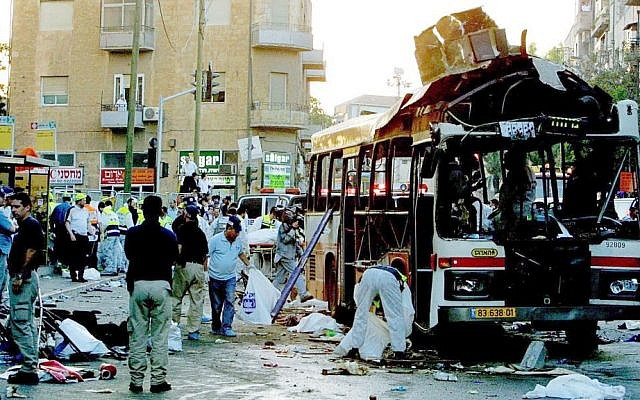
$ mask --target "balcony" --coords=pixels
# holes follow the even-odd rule
[[[133,26],[110,26],[108,27],[101,27],[100,42],[100,48],[103,50],[115,52],[127,52],[132,50],[133,44]],[[140,51],[153,51],[155,47],[155,35],[154,28],[149,26],[142,26],[139,42],[140,44]]]
[[[323,70],[325,69],[325,65],[324,54],[323,50],[315,49],[310,51],[306,51],[302,53],[302,63],[304,69]]]
[[[623,55],[624,61],[629,62],[636,63],[640,58],[640,39],[636,38],[630,40],[622,42]]]
[[[126,130],[128,121],[128,112],[113,104],[103,104],[101,107],[101,128],[110,128],[115,130],[122,129]],[[135,128],[144,129],[143,116],[143,105],[136,105],[135,120]]]
[[[304,72],[304,77],[307,82],[326,82],[326,74],[324,70],[325,69],[305,69]]]
[[[608,30],[610,22],[610,18],[608,6],[600,10],[595,17],[592,33],[592,37],[597,38],[601,36]]]
[[[284,48],[299,51],[307,51],[313,49],[313,38],[310,26],[306,25],[282,24],[260,23],[252,24],[252,46],[258,48]]]
[[[251,128],[281,128],[302,129],[308,125],[309,116],[307,107],[299,104],[262,102],[258,101],[252,103],[251,108]]]

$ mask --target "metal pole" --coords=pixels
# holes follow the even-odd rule
[[[164,100],[163,96],[160,96],[159,107],[157,130],[157,148],[155,172],[155,192],[160,194],[160,179],[162,162],[162,151],[163,129],[163,112]]]
[[[132,55],[131,60],[130,83],[128,105],[128,112],[127,133],[126,144],[125,167],[124,190],[127,194],[131,192],[133,159],[133,144],[135,128],[135,117],[137,109],[137,67],[139,55],[139,41],[141,25],[142,0],[136,0],[133,32]]]
[[[247,154],[246,183],[246,193],[251,194],[251,183],[252,175],[251,171],[252,163],[252,137],[251,118],[252,96],[252,27],[253,5],[253,0],[249,0],[249,32],[248,39],[249,37],[248,50],[248,78],[247,82],[248,86],[247,91],[247,140],[248,138],[247,147]]]
[[[175,98],[188,94],[194,93],[196,90],[196,88],[193,88],[186,90],[167,97],[160,96],[159,107],[159,111],[158,116],[159,118],[157,126],[157,146],[156,169],[156,175],[155,179],[156,191],[159,192],[162,155],[163,128],[164,108],[164,103]]]
[[[201,114],[202,92],[202,59],[203,41],[205,18],[205,7],[204,0],[199,0],[199,22],[197,46],[196,75],[196,87],[195,110],[194,142],[193,151],[194,160],[197,165],[199,164],[200,134],[201,126]]]

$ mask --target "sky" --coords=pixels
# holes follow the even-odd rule
[[[480,6],[506,31],[510,44],[519,44],[521,31],[528,28],[527,41],[536,43],[539,55],[543,55],[554,46],[562,42],[570,30],[575,14],[575,0],[448,0],[444,1],[428,0],[312,0],[312,17],[314,41],[314,48],[323,49],[326,62],[326,82],[311,82],[311,95],[317,98],[327,114],[332,115],[335,106],[363,94],[396,96],[398,88],[386,85],[397,67],[404,71],[403,80],[411,85],[401,91],[413,91],[421,86],[414,55],[413,37],[435,23],[441,16],[475,7]],[[10,30],[10,0],[0,0],[0,41],[8,41]],[[0,71],[0,82],[7,82],[6,71]]]
[[[387,80],[393,76],[395,67],[404,70],[403,80],[411,84],[409,88],[402,88],[402,93],[416,90],[421,84],[415,59],[413,38],[445,15],[479,6],[494,19],[499,27],[506,29],[509,44],[519,44],[521,30],[527,29],[527,43],[535,42],[538,50],[538,55],[544,56],[548,50],[562,42],[571,28],[575,14],[575,0],[448,0],[444,1],[426,0],[312,0],[312,15],[314,48],[323,49],[326,63],[326,82],[311,82],[311,95],[317,98],[327,114],[333,115],[334,106],[364,94],[397,96],[397,87],[387,85]]]

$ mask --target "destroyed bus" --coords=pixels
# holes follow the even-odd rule
[[[317,297],[327,299],[332,307],[352,300],[353,288],[365,268],[380,263],[392,265],[408,276],[416,312],[414,327],[425,332],[438,325],[451,327],[460,323],[531,321],[536,329],[566,330],[568,342],[581,351],[593,351],[597,345],[596,331],[598,320],[640,319],[640,233],[638,217],[617,214],[614,204],[617,197],[636,198],[637,209],[639,144],[637,103],[627,100],[616,102],[598,87],[591,87],[568,69],[528,55],[523,51],[496,57],[463,71],[439,76],[383,114],[362,116],[312,135],[311,169],[306,218],[307,230],[314,231],[325,211],[333,208],[333,215],[311,256],[306,271],[309,288]]]

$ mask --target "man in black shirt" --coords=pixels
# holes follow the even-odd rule
[[[190,205],[185,208],[185,223],[179,227],[177,236],[178,240],[179,252],[178,262],[175,271],[173,283],[173,321],[179,324],[182,308],[182,299],[188,291],[190,300],[186,326],[189,340],[199,340],[200,336],[199,332],[203,310],[205,273],[207,269],[208,246],[206,237],[198,225],[198,206]]]
[[[21,368],[16,374],[9,376],[8,383],[37,385],[39,380],[36,370],[38,363],[38,340],[37,329],[34,318],[34,303],[38,293],[38,277],[36,270],[42,259],[42,253],[44,246],[44,235],[39,222],[31,216],[32,203],[28,194],[21,192],[12,197],[11,204],[12,212],[19,225],[19,230],[13,241],[8,260],[8,267],[11,278],[11,287],[9,291],[10,307],[10,331],[13,339],[24,358]]]
[[[148,196],[143,203],[144,222],[140,225],[130,228],[127,232],[124,251],[129,261],[127,276],[127,288],[130,294],[130,314],[128,323],[130,351],[128,363],[130,371],[130,392],[139,393],[143,391],[142,385],[147,364],[146,353],[148,336],[151,336],[152,349],[150,354],[151,374],[151,392],[156,393],[171,390],[171,386],[166,380],[168,361],[168,334],[171,315],[171,284],[172,264],[177,260],[178,248],[176,238],[172,232],[160,226],[159,220],[162,210],[162,200],[157,196]]]

